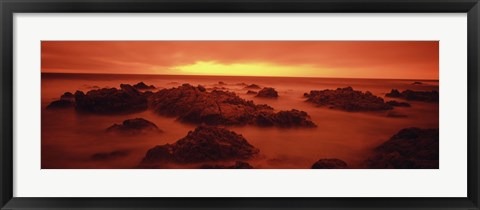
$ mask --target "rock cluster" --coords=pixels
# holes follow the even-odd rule
[[[177,117],[180,121],[189,123],[213,125],[248,125],[291,127],[315,127],[315,124],[308,118],[310,118],[306,112],[296,110],[277,112],[271,107],[267,105],[256,105],[251,101],[247,101],[239,97],[234,92],[220,91],[216,90],[208,92],[201,88],[192,86],[193,85],[185,84],[176,88],[164,89],[152,94],[149,98],[149,102],[150,106],[155,112],[165,116]]]
[[[311,168],[314,169],[344,169],[348,167],[346,162],[342,161],[344,160],[336,159],[320,159],[320,160],[314,163]]]
[[[74,95],[73,94],[69,92],[65,92],[60,98],[59,100],[56,100],[50,103],[46,108],[49,109],[58,109],[74,107],[75,103]]]
[[[208,126],[199,126],[194,131],[190,131],[186,136],[174,143],[157,146],[148,150],[140,165],[150,165],[170,163],[184,164],[191,163],[196,163],[216,161],[244,160],[252,158],[259,153],[259,150],[249,144],[243,136],[223,128]]]
[[[422,129],[413,127],[409,128],[403,129],[375,149],[373,155],[365,161],[366,167],[369,168],[384,168],[407,169],[434,169],[439,168],[439,129]]]
[[[396,89],[392,89],[390,93],[385,94],[386,97],[397,98],[401,98],[407,100],[415,101],[432,102],[438,102],[439,100],[439,92],[437,91],[419,91],[407,90],[400,92]]]
[[[121,124],[115,124],[109,127],[106,131],[109,132],[125,134],[132,135],[136,135],[144,133],[153,132],[162,132],[155,124],[149,121],[142,118],[136,118],[134,119],[130,119],[126,120]]]
[[[130,85],[120,84],[121,89],[111,88],[105,88],[94,90],[88,91],[86,94],[81,91],[77,91],[75,94],[76,110],[81,111],[94,113],[101,114],[109,114],[130,113],[142,111],[146,110],[148,106],[147,99],[144,95],[135,88]]]
[[[260,90],[256,96],[256,97],[267,98],[278,98],[278,93],[274,88],[268,87],[266,87],[261,90]]]
[[[151,85],[146,85],[144,82],[140,82],[132,86],[135,88],[141,90],[155,89],[155,86]]]
[[[320,106],[327,106],[334,109],[339,109],[347,111],[355,112],[360,111],[374,111],[389,110],[393,109],[392,105],[385,103],[383,99],[374,95],[368,91],[364,93],[363,92],[354,90],[352,87],[347,87],[345,88],[338,88],[335,90],[331,90],[327,89],[322,91],[314,90],[310,91],[310,93],[305,93],[304,96],[308,98],[307,102],[313,103]]]

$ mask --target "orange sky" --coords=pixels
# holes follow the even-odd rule
[[[415,79],[438,79],[439,71],[439,46],[437,41],[286,41],[42,41],[41,46],[42,72],[89,73],[153,74],[214,75],[285,76],[306,77],[382,78]]]

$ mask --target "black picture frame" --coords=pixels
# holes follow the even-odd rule
[[[478,126],[479,112],[479,41],[479,21],[480,5],[478,0],[335,0],[223,0],[88,0],[0,0],[1,16],[1,54],[0,58],[1,68],[0,102],[1,133],[0,156],[1,160],[0,167],[0,209],[168,209],[313,209],[466,209],[479,209],[479,156],[480,150],[478,142],[479,132]],[[13,113],[14,108],[13,99],[13,13],[125,13],[133,12],[138,13],[175,13],[179,12],[200,13],[204,12],[223,13],[256,13],[260,12],[271,13],[316,13],[320,12],[339,13],[438,13],[467,13],[468,23],[468,187],[468,196],[464,198],[330,198],[39,198],[13,197]]]

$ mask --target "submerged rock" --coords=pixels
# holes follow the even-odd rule
[[[413,85],[422,85],[424,83],[416,81],[411,84]]]
[[[256,97],[269,98],[276,98],[278,97],[278,93],[274,88],[266,87],[261,90],[260,90],[256,96]]]
[[[255,84],[253,84],[245,86],[246,89],[261,89],[261,87],[260,86]]]
[[[124,134],[135,135],[143,133],[154,132],[162,132],[155,124],[149,121],[142,118],[137,118],[133,119],[124,120],[122,124],[115,124],[107,128],[107,132],[111,132]]]
[[[314,169],[343,169],[347,168],[347,163],[342,160],[338,159],[320,159],[320,160],[314,163],[311,168]]]
[[[434,169],[439,168],[439,129],[422,129],[414,127],[403,129],[375,149],[373,155],[365,161],[366,168],[384,168],[407,169]]]
[[[134,87],[134,88],[143,90],[148,89],[155,89],[155,86],[151,85],[147,85],[143,82],[140,82],[132,86]]]
[[[248,90],[246,93],[246,94],[255,95],[258,93],[256,91]]]
[[[438,102],[439,100],[439,92],[434,90],[430,91],[419,91],[407,90],[400,92],[396,89],[392,89],[390,93],[385,94],[386,97],[397,98],[401,98],[407,100],[415,101],[432,102]]]
[[[393,100],[389,101],[386,102],[386,103],[392,106],[397,107],[410,107],[412,106],[408,103],[404,102],[400,102]]]
[[[334,109],[339,109],[352,112],[361,111],[375,111],[390,110],[394,108],[389,104],[385,103],[383,99],[374,95],[368,91],[364,93],[360,91],[353,90],[353,87],[348,87],[344,88],[338,88],[335,90],[331,90],[327,89],[321,91],[313,90],[303,95],[308,98],[307,102],[313,103],[320,106],[327,106]]]
[[[240,161],[236,161],[234,165],[227,165],[229,166],[221,165],[212,165],[206,164],[201,166],[200,168],[203,169],[253,169],[253,167],[249,164],[246,162]]]
[[[147,98],[140,92],[136,89],[130,85],[120,84],[121,89],[111,88],[105,88],[94,90],[88,91],[85,95],[82,91],[78,91],[75,93],[76,109],[79,111],[101,114],[109,114],[130,113],[143,111],[147,109]]]
[[[208,92],[188,84],[185,84],[177,88],[164,89],[157,92],[149,97],[149,103],[151,108],[157,113],[166,116],[176,117],[183,122],[198,124],[217,125],[256,125],[267,126],[267,124],[259,122],[258,118],[267,118],[271,121],[270,126],[289,127],[314,127],[315,125],[310,119],[307,113],[296,110],[286,111],[276,113],[273,108],[267,105],[256,105],[251,101],[247,101],[239,97],[234,92],[220,91],[216,90]]]
[[[172,144],[166,144],[149,149],[142,161],[141,165],[151,165],[169,163],[179,163],[181,164],[217,161],[244,160],[252,158],[259,153],[259,150],[248,143],[246,139],[241,135],[223,128],[207,126],[199,126],[194,131],[190,131],[185,137]]]

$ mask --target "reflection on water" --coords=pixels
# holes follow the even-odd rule
[[[260,128],[255,126],[229,127],[229,129],[241,134],[253,145],[260,149],[261,156],[248,162],[255,168],[310,168],[313,163],[322,158],[339,158],[348,163],[350,167],[357,169],[373,148],[384,142],[401,129],[409,127],[438,128],[439,111],[437,103],[410,102],[411,108],[396,107],[394,111],[408,116],[404,118],[387,118],[385,112],[353,113],[323,108],[304,102],[303,93],[313,90],[332,89],[349,86],[357,90],[369,91],[378,96],[382,96],[393,88],[401,90],[438,90],[438,81],[421,81],[423,85],[413,85],[411,80],[345,79],[319,78],[289,78],[198,76],[168,76],[134,75],[42,74],[42,168],[135,168],[148,150],[154,146],[174,142],[186,135],[188,131],[193,130],[196,126],[178,122],[173,118],[163,117],[149,111],[125,115],[108,115],[78,114],[74,109],[58,110],[44,110],[49,103],[67,91],[74,92],[78,90],[86,91],[104,87],[119,87],[120,83],[134,84],[142,81],[149,85],[152,84],[159,88],[175,87],[183,83],[189,83],[193,85],[203,85],[208,88],[222,87],[235,92],[241,97],[259,104],[267,104],[278,110],[297,109],[306,111],[318,127],[313,129],[300,129]],[[124,119],[142,117],[154,123],[165,132],[161,134],[149,134],[138,136],[122,136],[106,133],[105,129],[115,123],[121,123]],[[261,86],[274,87],[279,93],[279,99],[262,99],[246,94],[246,90],[238,83],[257,84]],[[109,153],[120,150],[122,155],[102,159],[91,158],[96,153]],[[218,85],[219,80],[227,85]]]

